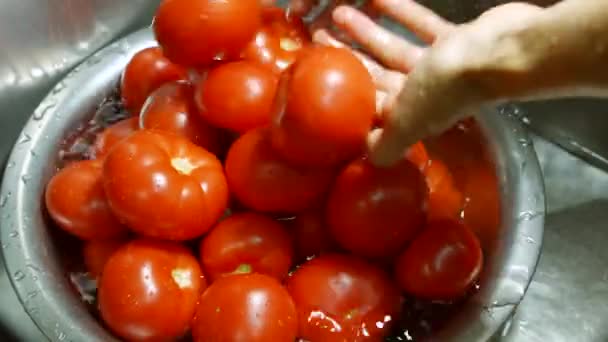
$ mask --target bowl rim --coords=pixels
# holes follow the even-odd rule
[[[131,34],[100,50],[80,64],[53,88],[30,117],[13,148],[5,168],[0,193],[0,237],[3,257],[11,283],[27,313],[42,332],[52,341],[116,341],[91,315],[72,292],[63,271],[54,259],[55,247],[49,243],[48,232],[44,224],[42,200],[46,183],[55,170],[54,162],[59,143],[64,139],[66,130],[73,129],[84,117],[81,103],[98,104],[110,93],[132,55],[144,48],[156,45],[150,27]],[[506,239],[495,258],[500,266],[485,274],[489,283],[470,299],[463,313],[439,332],[437,338],[443,341],[484,341],[493,336],[510,316],[523,297],[532,279],[541,251],[545,211],[545,194],[539,163],[531,141],[522,125],[514,115],[502,114],[495,108],[486,108],[477,119],[485,136],[489,138],[489,149],[494,157],[501,193],[502,203],[502,227],[511,227],[502,238]]]

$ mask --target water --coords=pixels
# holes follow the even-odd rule
[[[541,217],[544,213],[541,211],[524,211],[519,214],[518,219],[521,220],[526,221],[530,221],[536,218]]]
[[[22,271],[16,271],[13,276],[13,278],[15,281],[19,281],[23,280],[26,276],[26,274]]]
[[[27,134],[28,133],[23,133],[22,137],[21,138],[18,142],[18,144],[22,144],[29,143],[32,139],[31,135]]]
[[[38,121],[43,119],[47,114],[47,113],[53,109],[57,106],[57,102],[55,101],[52,101],[45,103],[38,107],[38,109],[34,112],[33,116],[33,120],[34,120]]]
[[[13,193],[9,192],[7,194],[1,197],[0,198],[0,208],[4,208],[8,202],[9,199],[12,194]]]

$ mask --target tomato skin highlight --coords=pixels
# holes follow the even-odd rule
[[[221,132],[217,129],[204,122],[200,117],[194,101],[194,90],[193,86],[186,82],[180,81],[165,84],[152,93],[146,101],[140,115],[140,119],[141,127],[145,129],[153,129],[171,132],[189,139],[190,141],[212,153],[217,155],[221,153],[222,149],[222,141]]]
[[[372,127],[375,115],[375,88],[370,74],[360,61],[348,50],[329,47],[311,47],[304,50],[299,59],[283,77],[278,90],[272,145],[284,159],[297,165],[314,166],[325,166],[336,165],[356,156],[364,150],[367,135]]]
[[[247,61],[240,61],[224,64],[212,69],[197,87],[196,97],[200,115],[208,122],[216,126],[238,132],[243,133],[256,128],[268,125],[271,121],[274,98],[278,82],[277,76],[260,65]]]
[[[117,217],[121,220],[132,230],[144,236],[169,240],[189,240],[200,236],[209,230],[225,212],[228,202],[228,188],[221,163],[214,155],[184,138],[167,132],[144,130],[140,130],[116,145],[106,157],[103,169],[104,186],[110,206]]]
[[[230,148],[225,164],[227,180],[233,195],[243,204],[249,208],[262,212],[285,213],[299,212],[312,206],[319,201],[327,190],[333,178],[334,173],[332,169],[298,167],[285,162],[271,147],[268,129],[260,128],[249,132],[241,136]]]
[[[201,293],[206,287],[206,281],[196,259],[187,248],[175,243],[140,239],[131,242],[117,250],[106,263],[99,285],[98,295],[99,307],[102,318],[117,335],[129,341],[165,341],[180,338],[188,332]]]
[[[96,158],[100,158],[106,155],[112,147],[138,130],[139,130],[139,118],[135,117],[131,117],[115,123],[105,129],[97,138],[94,145],[94,154]]]
[[[301,18],[293,15],[278,7],[270,7],[264,9],[262,13],[262,26],[257,32],[255,36],[249,43],[244,50],[242,54],[243,59],[257,62],[270,70],[276,74],[280,74],[290,67],[298,58],[301,49],[311,44],[311,38]]]
[[[315,258],[299,267],[287,281],[287,289],[292,296],[298,310],[299,328],[299,336],[305,340],[314,341],[340,342],[345,341],[382,341],[391,331],[392,326],[398,321],[401,312],[402,296],[387,274],[363,260],[352,256],[333,254]]]
[[[326,216],[329,227],[335,240],[344,248],[358,255],[373,258],[389,258],[397,256],[402,249],[424,226],[426,221],[425,204],[427,200],[427,189],[422,174],[410,161],[404,160],[390,168],[376,168],[364,159],[357,159],[346,166],[338,176],[329,194]]]
[[[139,115],[139,112],[147,97],[155,90],[165,83],[177,80],[187,80],[187,73],[184,68],[173,63],[166,58],[158,47],[150,47],[139,52],[134,55],[122,74],[121,83],[121,92],[123,103],[132,115]]]
[[[124,236],[128,230],[121,224],[109,206],[103,186],[102,173],[102,162],[98,160],[87,160],[73,163],[65,167],[52,177],[47,186],[45,193],[45,201],[46,207],[53,221],[63,230],[84,240],[105,240],[118,238]]]
[[[402,289],[406,292],[417,297],[432,300],[439,300],[448,301],[457,299],[465,295],[471,288],[481,272],[483,261],[483,257],[479,241],[471,231],[463,225],[453,220],[442,220],[429,223],[428,227],[415,238],[409,246],[398,259],[395,268],[396,278]]]
[[[197,342],[218,341],[245,341],[249,342],[290,341],[295,341],[297,334],[297,315],[294,303],[284,286],[272,277],[260,274],[242,274],[221,278],[214,282],[201,296],[196,315],[192,324],[193,340]]]
[[[221,277],[241,272],[266,274],[280,280],[286,277],[292,265],[293,255],[293,248],[290,237],[282,224],[266,216],[251,212],[234,214],[222,221],[201,241],[200,252],[202,264],[212,282]]]
[[[207,66],[218,60],[228,60],[238,58],[241,51],[253,37],[255,33],[261,24],[261,6],[259,0],[228,0],[220,1],[198,0],[162,0],[158,8],[153,24],[155,36],[164,53],[169,59],[178,64],[190,67],[200,67]]]

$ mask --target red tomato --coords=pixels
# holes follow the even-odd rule
[[[140,120],[142,128],[149,129],[156,129],[171,132],[183,136],[187,138],[197,145],[215,154],[220,154],[222,147],[221,135],[218,129],[212,127],[203,121],[200,117],[194,101],[194,89],[189,83],[183,82],[173,82],[164,85],[151,94],[141,111]]]
[[[466,180],[463,188],[463,192],[466,199],[462,213],[464,222],[470,229],[474,231],[480,240],[484,248],[491,249],[497,239],[500,227],[501,214],[500,205],[500,197],[498,180],[494,169],[492,165],[488,163],[479,163],[467,169]]]
[[[198,237],[208,231],[224,213],[228,200],[228,190],[221,163],[216,157],[202,148],[195,145],[185,138],[166,132],[142,130],[135,133],[114,147],[106,157],[103,170],[104,186],[111,207],[116,215],[134,231],[145,236],[174,240],[186,240]]]
[[[479,242],[473,233],[466,227],[454,221],[446,220],[431,223],[409,246],[397,260],[396,269],[397,280],[402,289],[408,293],[418,297],[433,300],[453,300],[465,295],[479,275],[482,268],[482,253]]]
[[[429,189],[429,193],[427,210],[429,220],[446,219],[454,219],[458,220],[463,207],[463,198],[462,194],[455,186],[450,172],[446,166],[438,159],[432,159],[428,164],[424,172],[426,178],[426,182]]]
[[[304,260],[310,257],[337,250],[337,245],[324,221],[324,213],[322,210],[312,209],[297,214],[295,218],[289,223],[295,245],[296,255],[298,260]]]
[[[121,93],[124,105],[133,115],[138,115],[140,110],[146,99],[152,92],[165,83],[177,80],[183,80],[187,79],[187,74],[186,70],[179,66],[174,64],[166,58],[158,47],[150,47],[135,54],[124,70],[121,81]]]
[[[251,131],[240,137],[230,148],[226,161],[226,176],[231,190],[238,200],[248,207],[262,212],[299,212],[312,205],[321,198],[329,186],[334,173],[326,169],[298,168],[283,161],[271,147],[268,130],[263,128]]]
[[[115,334],[129,341],[167,341],[176,339],[186,334],[196,310],[196,306],[201,293],[206,288],[206,282],[196,259],[185,247],[175,243],[145,240],[136,240],[124,246],[115,252],[106,263],[99,285],[98,294],[99,309],[103,319]]]
[[[246,61],[241,61],[221,65],[211,70],[205,79],[200,82],[197,91],[196,97],[200,112],[204,119],[217,126],[239,132],[245,132],[251,129],[269,124],[271,120],[272,110],[278,79],[272,72],[255,63]]]
[[[54,175],[47,185],[45,196],[46,206],[51,217],[57,224],[61,228],[73,235],[85,240],[96,239],[113,239],[124,235],[127,231],[120,223],[110,209],[104,191],[102,179],[102,164],[99,160],[74,162]]]
[[[259,0],[225,0],[221,1],[199,0],[163,0],[157,10],[153,25],[155,35],[166,56],[176,63],[188,66],[205,66],[214,62],[212,61],[238,57],[241,51],[253,37],[261,24],[261,8]]]
[[[281,73],[295,62],[301,48],[309,44],[311,40],[307,30],[301,18],[286,13],[283,9],[276,7],[272,7],[264,9],[262,18],[263,22],[262,27],[256,34],[254,38],[246,47],[242,55],[244,59],[254,61],[267,67],[275,73]]]
[[[418,233],[425,223],[425,215],[424,206],[426,201],[427,189],[420,171],[406,159],[391,168],[376,168],[364,159],[358,159],[346,166],[338,177],[330,193],[327,208],[327,222],[336,241],[346,249],[366,257],[380,258],[396,256],[404,246],[409,241]]]
[[[375,113],[375,89],[371,76],[361,62],[347,49],[320,46],[306,49],[288,74],[282,80],[277,101],[282,108],[278,109],[275,128],[273,132],[273,145],[282,157],[293,163],[305,165],[333,165],[353,157],[363,150],[366,137],[373,124]]]
[[[274,278],[260,274],[241,274],[218,279],[205,291],[201,297],[192,327],[194,341],[199,342],[215,341],[280,342],[288,342],[295,341],[297,334],[297,323],[296,310],[292,299],[284,287]]]
[[[287,275],[292,264],[293,254],[293,248],[289,234],[280,223],[268,217],[254,213],[238,213],[220,222],[202,241],[200,247],[200,252],[202,264],[211,280],[215,280],[225,274],[240,273],[257,273],[266,274],[281,280]]]
[[[115,240],[94,240],[85,242],[83,249],[83,257],[85,266],[87,270],[92,277],[97,278],[101,275],[104,267],[106,263],[114,252],[127,243],[126,239],[117,239]]]
[[[402,301],[401,295],[388,276],[381,270],[362,260],[353,257],[341,255],[325,255],[314,259],[302,265],[287,281],[287,288],[294,300],[298,311],[299,327],[299,336],[305,340],[329,342],[338,341],[383,341],[383,337],[390,333],[393,323],[399,319]]]
[[[136,116],[132,118],[124,119],[106,128],[97,138],[94,145],[95,155],[98,158],[107,154],[110,149],[119,142],[126,138],[139,129],[139,120]]]
[[[425,147],[422,142],[418,142],[409,148],[406,153],[406,158],[416,166],[423,172],[427,167],[430,161],[430,159]]]

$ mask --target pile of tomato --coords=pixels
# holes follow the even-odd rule
[[[159,45],[136,53],[124,70],[120,85],[120,105],[129,115],[99,132],[92,143],[79,151],[81,157],[67,161],[48,183],[45,196],[46,208],[55,225],[81,241],[86,275],[96,283],[96,310],[104,325],[118,337],[130,341],[168,341],[191,337],[194,341],[379,341],[407,330],[414,304],[445,305],[461,302],[473,290],[482,270],[482,246],[487,249],[498,226],[498,200],[496,181],[473,122],[463,122],[439,138],[412,146],[396,166],[376,169],[365,157],[365,138],[370,129],[382,124],[375,112],[375,86],[366,68],[349,50],[313,45],[303,21],[278,8],[262,8],[258,0],[163,0],[152,24]]]

